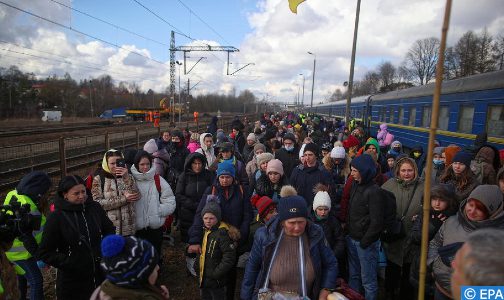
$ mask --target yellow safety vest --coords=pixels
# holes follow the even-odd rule
[[[39,230],[32,232],[37,244],[40,244],[42,237],[43,230],[46,222],[46,219],[44,215],[40,213],[34,202],[26,195],[19,195],[16,190],[12,190],[14,191],[9,192],[5,198],[4,205],[9,205],[11,200],[13,196],[17,197],[18,201],[21,205],[28,204],[30,205],[30,214],[35,216],[41,215],[41,225]],[[6,257],[12,262],[29,259],[32,255],[27,251],[23,244],[20,240],[16,238],[13,243],[12,247],[6,252]]]

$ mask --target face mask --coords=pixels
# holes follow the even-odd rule
[[[419,152],[413,152],[414,159],[415,158],[419,158],[421,155],[421,153]]]
[[[444,164],[442,160],[437,159],[433,159],[433,163],[438,166]]]
[[[400,152],[400,148],[398,147],[394,147],[393,149],[394,151],[399,153]]]
[[[284,146],[284,148],[288,151],[292,151],[294,148],[294,146],[292,145],[288,146]]]

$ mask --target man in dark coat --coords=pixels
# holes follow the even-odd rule
[[[218,122],[218,118],[217,116],[213,116],[211,121],[209,125],[207,127],[207,131],[205,132],[211,133],[215,138],[217,131],[218,127],[217,122]]]
[[[232,128],[232,134],[234,134],[234,138],[235,144],[239,153],[242,154],[246,142],[241,128],[243,126],[237,125]]]
[[[275,158],[279,159],[282,163],[285,176],[289,179],[294,168],[300,163],[298,153],[299,155],[299,148],[296,143],[294,134],[290,133],[285,133],[283,140],[283,147],[275,153]]]
[[[313,200],[315,195],[314,188],[317,184],[322,184],[328,187],[330,191],[334,190],[332,179],[329,173],[324,168],[320,168],[317,158],[319,152],[317,144],[310,143],[305,146],[303,154],[304,154],[304,164],[296,167],[292,172],[290,179],[291,186],[294,186],[300,196],[301,196],[306,200],[308,207],[312,207]]]
[[[384,226],[384,206],[380,189],[373,180],[376,174],[376,168],[373,158],[367,154],[363,154],[351,161],[351,175],[354,179],[351,190],[351,195],[349,203],[349,211],[347,219],[348,233],[347,240],[349,267],[349,284],[355,291],[362,291],[363,286],[366,299],[377,299],[378,286],[377,279],[377,265],[379,246],[379,238]]]
[[[184,170],[184,163],[186,158],[189,154],[189,150],[185,146],[183,133],[177,129],[172,132],[171,144],[172,144],[169,152],[170,156],[170,165],[168,170],[168,174],[166,180],[174,191],[176,188],[176,184],[179,176]]]

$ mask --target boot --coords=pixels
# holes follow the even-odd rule
[[[197,274],[194,267],[195,267],[196,257],[193,258],[185,256],[186,262],[186,266],[190,275],[194,277],[197,277]]]

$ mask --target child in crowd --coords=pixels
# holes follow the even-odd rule
[[[193,132],[190,136],[190,140],[188,145],[187,148],[188,149],[190,153],[194,153],[197,150],[201,148],[199,143],[199,139],[200,135],[196,132]]]
[[[103,239],[101,246],[102,256],[101,266],[105,273],[107,279],[96,289],[91,297],[92,300],[105,299],[169,299],[169,293],[167,288],[163,284],[159,287],[155,286],[158,275],[159,267],[157,263],[159,262],[158,254],[155,249],[149,242],[132,236],[126,237],[118,235],[109,235]]]
[[[211,199],[207,203],[201,212],[204,226],[204,233],[200,258],[200,287],[201,299],[206,300],[215,300],[226,299],[226,293],[228,273],[235,265],[236,247],[236,243],[239,239],[240,235],[236,228],[221,221],[221,210],[219,205],[215,200]]]

